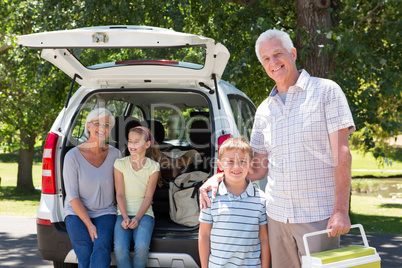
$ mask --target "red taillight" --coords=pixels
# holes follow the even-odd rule
[[[234,136],[230,134],[226,134],[221,136],[218,138],[218,153],[219,155],[219,151],[221,144],[222,146],[222,143],[228,139],[233,137]],[[220,169],[219,170],[219,166],[218,169],[218,173],[220,173],[224,171]]]
[[[50,132],[48,135],[45,145],[43,155],[42,178],[42,193],[49,194],[56,194],[55,170],[55,154],[58,138],[59,137],[57,134]]]
[[[218,138],[218,152],[219,150],[219,149],[223,142],[227,140],[228,139],[233,137],[234,136],[230,134],[226,134],[221,136]]]
[[[37,218],[37,224],[44,225],[46,225],[51,226],[51,222],[52,221],[48,220]]]

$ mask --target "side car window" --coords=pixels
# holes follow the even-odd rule
[[[229,100],[232,110],[233,115],[237,128],[240,133],[240,135],[244,136],[248,141],[251,136],[251,132],[254,121],[254,117],[256,110],[255,106],[247,99],[238,95],[232,94],[228,96]]]

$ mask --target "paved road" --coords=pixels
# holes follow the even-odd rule
[[[53,267],[52,262],[41,260],[37,253],[36,228],[36,218],[0,216],[0,267],[22,267],[45,268]],[[382,268],[402,268],[402,235],[367,234],[369,245],[375,247],[379,253],[382,260],[381,265]],[[362,244],[360,235],[354,234],[347,234],[342,237],[342,245]]]
[[[375,247],[381,258],[381,268],[402,268],[402,235],[376,234],[366,234],[368,240],[369,246]],[[363,245],[362,239],[359,234],[350,233],[342,236],[341,241],[341,246],[356,245]]]
[[[45,268],[53,267],[53,262],[42,260],[37,253],[36,224],[36,218],[0,216],[0,268],[7,267],[26,267]]]

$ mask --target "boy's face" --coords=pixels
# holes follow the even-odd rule
[[[240,181],[245,179],[251,166],[252,162],[248,153],[242,152],[241,150],[231,149],[233,150],[228,150],[223,153],[221,158],[217,162],[220,169],[224,171],[225,177],[227,179],[235,181]]]

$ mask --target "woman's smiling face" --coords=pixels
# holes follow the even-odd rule
[[[96,138],[103,141],[107,139],[109,136],[110,132],[110,128],[109,117],[107,116],[102,118],[91,120],[93,121],[88,122],[88,129],[91,138]]]

